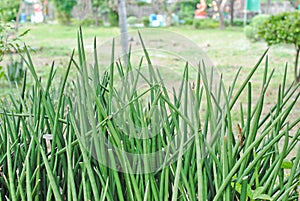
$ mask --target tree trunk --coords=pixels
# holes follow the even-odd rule
[[[233,26],[234,24],[234,0],[230,0],[230,26]]]
[[[90,15],[92,12],[92,5],[91,0],[81,0],[81,3],[80,18],[83,19]],[[80,4],[80,0],[78,3]]]
[[[219,17],[219,27],[220,29],[224,29],[225,27],[225,23],[224,16],[223,11],[224,13],[224,6],[226,2],[227,1],[224,0],[221,0],[217,1],[217,2]],[[222,1],[226,1],[225,2],[224,2]]]
[[[127,63],[128,44],[128,39],[127,22],[127,18],[126,7],[125,0],[120,0],[119,3],[119,24],[121,35],[121,37],[122,53],[124,65],[128,64]]]
[[[271,2],[271,0],[267,0],[266,9],[266,14],[269,14],[269,10]]]
[[[85,9],[86,15],[87,15],[91,13],[92,13],[92,4],[91,0],[85,0],[84,5],[85,3]]]
[[[166,26],[171,26],[172,22],[172,12],[168,10],[166,12]]]
[[[92,4],[91,0],[86,0],[86,8],[88,13],[86,14],[92,14]]]
[[[95,26],[99,26],[99,8],[100,7],[96,6],[93,11],[95,22]]]
[[[225,27],[225,22],[224,18],[223,13],[219,12],[219,19],[220,17],[219,21],[220,23],[219,27],[220,29],[224,29]]]
[[[25,7],[25,5],[23,1],[24,0],[20,0],[20,3],[18,11],[16,18],[16,30],[17,32],[19,27],[20,21],[20,16],[22,12],[22,11]]]
[[[295,79],[296,83],[300,82],[300,69],[298,73],[298,64],[300,49],[300,45],[299,45],[296,50],[295,66],[294,72],[295,76]]]

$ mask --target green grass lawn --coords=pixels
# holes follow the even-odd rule
[[[231,77],[232,73],[236,72],[239,67],[243,67],[243,72],[254,66],[259,57],[267,48],[266,43],[262,42],[253,43],[247,40],[243,32],[243,28],[228,28],[222,31],[218,29],[212,29],[196,30],[191,27],[172,27],[165,30],[181,34],[193,42],[200,46],[212,61],[217,68],[219,72],[223,73],[225,77]],[[69,56],[72,50],[77,47],[76,35],[79,27],[70,26],[66,27],[58,25],[28,25],[21,28],[23,30],[30,29],[30,32],[24,37],[24,41],[30,46],[37,51],[32,57],[37,68],[44,68],[54,60],[59,68],[61,64],[65,65],[68,61]],[[295,52],[293,46],[285,45],[277,45],[269,49],[270,68],[276,68],[275,77],[280,77],[284,69],[285,63],[288,62],[292,82],[293,65]],[[119,28],[107,28],[83,27],[86,48],[88,53],[92,54],[93,37],[96,37],[99,45],[112,40],[112,37],[119,35]],[[99,49],[98,51],[108,51]]]
[[[268,46],[263,42],[252,43],[245,38],[242,28],[228,28],[222,31],[218,29],[212,29],[196,30],[191,27],[173,27],[165,29],[167,30],[179,33],[193,41],[201,47],[214,62],[217,67],[250,67],[254,65],[257,59],[264,51]],[[76,47],[76,35],[79,27],[70,26],[50,25],[46,25],[27,25],[21,28],[23,30],[30,29],[30,32],[23,38],[26,43],[34,48],[44,48],[43,55],[51,61],[57,56],[65,56],[65,54],[70,54],[71,50]],[[84,27],[83,30],[86,42],[86,46],[92,45],[92,39],[96,36],[99,44],[111,40],[113,36],[119,36],[119,28],[108,28]],[[271,48],[269,52],[271,60],[271,65],[273,62],[276,68],[285,64],[285,62],[293,63],[293,58],[294,50],[292,46],[278,45]]]
[[[219,73],[222,73],[225,81],[230,83],[232,79],[239,67],[243,67],[240,77],[241,81],[246,76],[249,70],[254,66],[261,55],[268,47],[264,42],[251,43],[245,36],[242,28],[226,28],[225,30],[213,29],[209,29],[197,30],[191,27],[172,27],[168,28],[162,28],[159,30],[166,30],[180,34],[192,43],[197,44],[207,55],[211,60]],[[77,43],[76,36],[78,31],[78,27],[47,24],[39,25],[33,25],[29,24],[22,27],[21,32],[30,28],[30,32],[22,39],[32,48],[31,54],[34,64],[38,73],[42,78],[48,75],[52,63],[54,60],[58,73],[64,72],[70,57],[72,50],[77,48]],[[289,74],[288,81],[293,82],[293,66],[295,51],[293,47],[285,44],[271,47],[269,51],[269,67],[275,69],[274,78],[270,86],[272,90],[270,100],[276,97],[276,92],[283,73],[285,64],[288,63],[289,67]],[[119,37],[119,28],[93,27],[83,27],[86,51],[88,56],[88,63],[92,64],[93,62],[91,58],[93,54],[93,38],[97,37],[98,49],[99,54],[104,53],[109,56],[106,58],[99,58],[100,62],[109,62],[110,43],[113,37]],[[167,75],[165,79],[170,79],[170,83],[183,72],[183,65],[165,65],[167,68],[161,68],[162,74]],[[1,80],[2,89],[0,95],[7,94],[9,90],[8,84]],[[257,75],[253,84],[255,91],[255,86],[259,84],[262,77]],[[182,47],[183,54],[189,54],[191,50],[187,47]],[[160,62],[169,63],[168,59],[161,58]],[[263,68],[259,68],[257,74],[263,73]],[[71,71],[71,77],[76,75]],[[129,31],[137,31],[135,28]],[[170,72],[178,74],[170,75]],[[159,40],[162,36],[158,35]],[[151,47],[151,44],[145,44],[147,45]],[[152,29],[155,31],[159,29]]]

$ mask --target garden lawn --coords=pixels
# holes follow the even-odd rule
[[[228,28],[224,30],[214,29],[209,29],[197,30],[191,27],[172,27],[166,29],[183,35],[193,42],[200,46],[212,61],[220,73],[223,73],[225,78],[231,79],[232,75],[237,71],[239,67],[243,67],[242,75],[247,73],[248,69],[253,67],[262,53],[267,49],[266,43],[262,42],[253,43],[246,39],[242,28]],[[79,27],[71,26],[64,26],[48,24],[42,25],[29,25],[23,26],[21,30],[31,29],[30,32],[23,38],[26,44],[38,52],[32,55],[33,59],[38,71],[42,74],[46,73],[45,67],[50,65],[54,59],[58,67],[66,65],[72,50],[77,47],[76,35]],[[289,64],[290,77],[289,81],[293,81],[293,67],[295,51],[293,46],[289,45],[278,45],[270,48],[269,52],[270,64],[270,68],[275,68],[276,71],[274,76],[279,78],[283,73],[286,62]],[[119,28],[89,27],[83,27],[86,49],[88,53],[92,54],[93,37],[96,37],[99,45],[112,40],[112,37],[119,35]],[[109,51],[100,49],[97,51]],[[129,31],[137,31],[132,29]]]
[[[243,28],[237,27],[229,27],[224,30],[214,29],[204,29],[198,30],[188,26],[180,26],[182,27],[159,28],[161,30],[165,30],[181,34],[193,43],[197,44],[207,55],[213,63],[218,73],[223,75],[224,80],[227,84],[231,83],[233,77],[241,66],[240,80],[237,84],[241,83],[249,71],[255,64],[263,52],[268,48],[265,42],[260,42],[252,43],[244,36]],[[31,48],[31,55],[38,75],[45,79],[48,76],[53,60],[59,74],[65,72],[72,50],[77,48],[77,43],[76,36],[79,28],[75,26],[64,26],[52,24],[35,25],[27,24],[21,28],[20,32],[30,29],[29,33],[23,37],[23,41]],[[271,104],[276,96],[278,85],[282,79],[286,62],[289,66],[288,71],[288,84],[293,81],[293,68],[295,51],[293,46],[289,45],[277,45],[270,48],[268,53],[269,57],[269,66],[270,70],[275,69],[274,75],[266,101],[266,105]],[[83,27],[85,46],[88,56],[92,57],[93,47],[93,40],[96,36],[99,49],[98,52],[109,52],[111,51],[102,45],[106,43],[109,47],[113,37],[119,37],[119,30],[117,27],[113,28],[103,27]],[[162,68],[160,70],[163,75],[167,75],[170,71],[175,72],[180,76],[183,72],[183,65],[174,69]],[[3,79],[0,83],[1,86],[0,97],[10,92],[9,85]],[[262,80],[262,76],[255,76],[255,80],[253,80],[253,89],[255,95]],[[171,79],[168,81],[173,82],[174,76],[166,76],[165,79]],[[263,74],[263,68],[259,68],[257,74]],[[69,75],[75,79],[75,69]],[[128,31],[137,31],[135,28]],[[145,46],[151,47],[150,43]],[[189,51],[188,46],[185,51]],[[92,64],[92,59],[90,59],[90,64]],[[160,39],[159,34],[156,38]],[[99,58],[100,63],[102,58]],[[247,100],[240,100],[244,102]]]

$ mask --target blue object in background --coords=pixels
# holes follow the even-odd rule
[[[26,21],[26,17],[27,17],[25,13],[22,13],[20,16],[20,23],[25,23]]]
[[[150,17],[150,21],[154,21],[157,20],[157,16],[155,14],[151,14]]]
[[[154,14],[150,14],[152,15],[149,15],[149,19],[150,21],[149,26],[152,27],[158,27],[165,26],[166,24],[166,20],[164,15],[156,14],[158,15]]]
[[[151,14],[149,17],[150,23],[149,24],[151,28],[153,25],[153,21],[154,23],[157,19],[157,15],[155,14]]]

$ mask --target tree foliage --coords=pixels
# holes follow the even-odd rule
[[[270,17],[270,15],[264,14],[259,14],[252,18],[251,23],[248,25],[244,27],[244,31],[247,38],[253,42],[259,41],[261,39],[259,35],[258,34],[258,28],[263,25],[266,20]]]
[[[9,21],[14,20],[16,19],[16,15],[17,15],[20,4],[20,0],[0,0],[0,20],[5,22]]]
[[[258,34],[269,44],[267,45],[272,45],[281,43],[294,44],[295,46],[299,46],[300,44],[300,11],[296,11],[298,12],[292,12],[284,13],[272,16],[262,24],[259,28]]]
[[[110,11],[110,7],[109,9],[108,4],[106,0],[91,0],[94,18],[95,18],[95,25],[98,26],[99,24],[99,19],[102,15],[102,14],[106,12],[109,13]]]
[[[195,7],[198,2],[198,1],[193,0],[191,1],[186,1],[180,2],[180,8],[178,13],[176,14],[178,15],[180,19],[185,21],[185,24],[192,24],[194,19],[194,15]]]
[[[56,9],[57,15],[59,22],[63,23],[64,24],[68,24],[70,22],[71,14],[73,7],[77,4],[77,0],[53,0]]]
[[[262,38],[267,42],[269,46],[282,43],[290,44],[294,44],[296,51],[295,66],[295,79],[298,83],[300,80],[300,71],[298,68],[298,64],[300,48],[300,11],[295,11],[297,12],[287,12],[272,16],[267,20],[260,26],[258,28],[258,36]]]
[[[92,6],[93,8],[97,7],[97,8],[105,4],[106,1],[104,0],[91,0]]]

